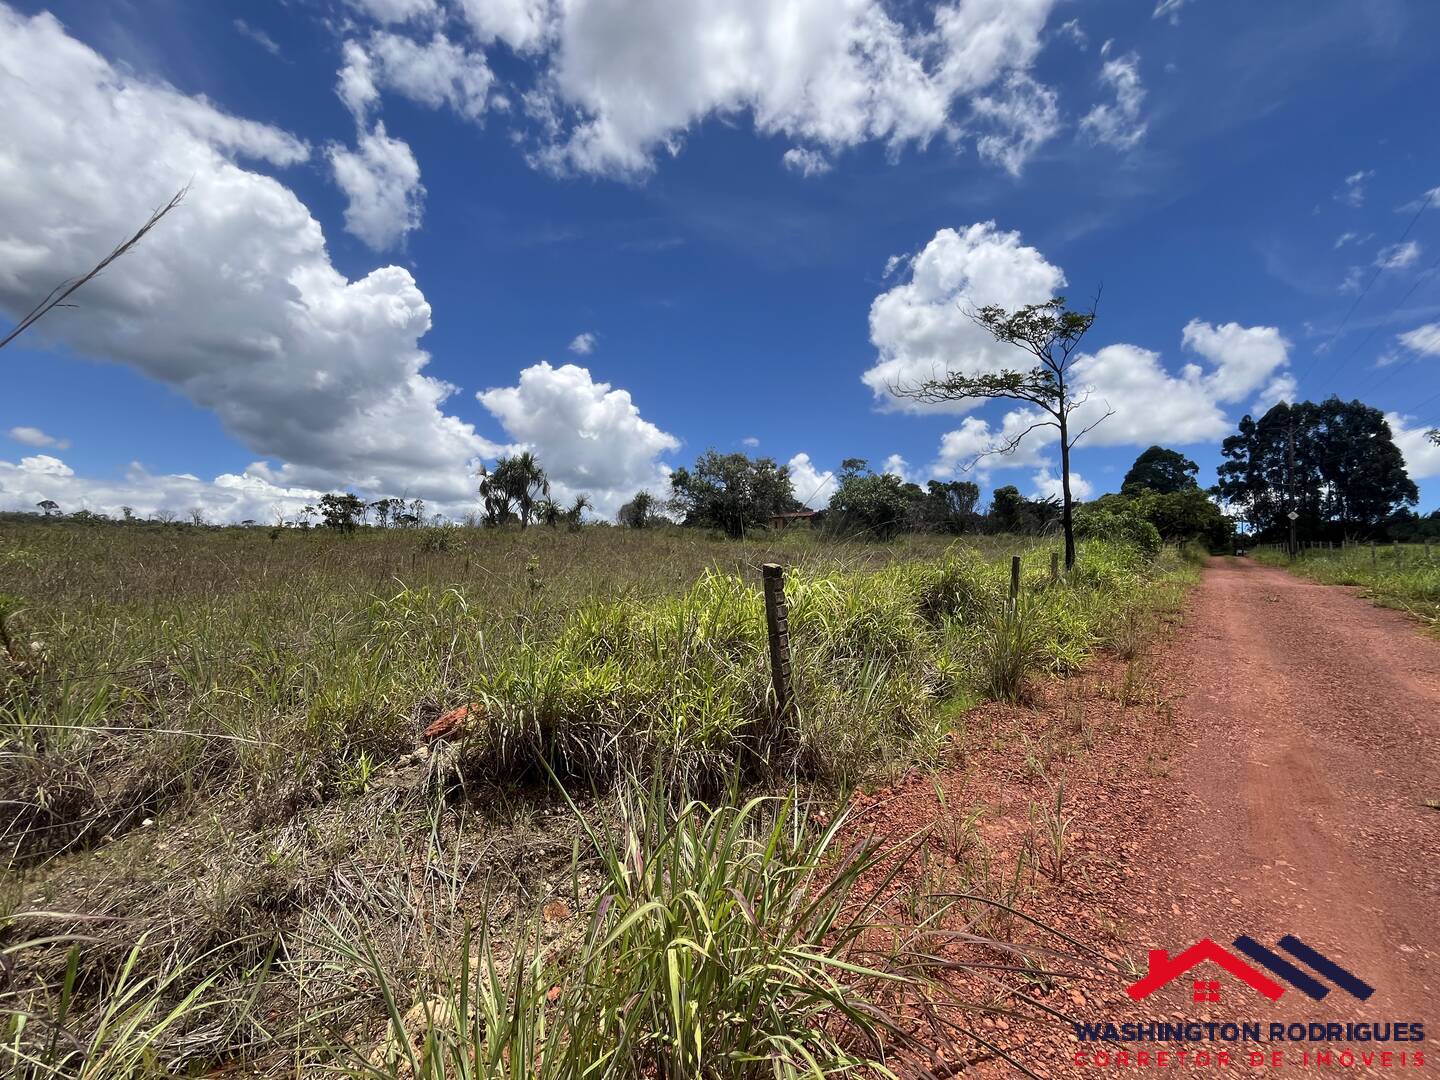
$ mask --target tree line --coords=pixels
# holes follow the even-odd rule
[[[1028,426],[985,453],[1008,454],[1035,430],[1054,429],[1060,454],[1060,494],[1057,498],[1027,499],[1012,484],[998,488],[985,512],[978,511],[979,489],[972,481],[932,480],[924,487],[891,474],[873,472],[863,458],[844,459],[823,517],[828,532],[885,539],[909,530],[957,534],[972,531],[1041,532],[1057,528],[1064,540],[1066,568],[1074,562],[1076,535],[1114,533],[1143,541],[1199,538],[1220,549],[1237,530],[1264,542],[1289,534],[1293,513],[1296,532],[1311,540],[1418,536],[1440,531],[1440,511],[1422,519],[1412,512],[1419,495],[1381,411],[1357,401],[1279,403],[1257,420],[1247,414],[1223,445],[1217,483],[1206,493],[1195,479],[1198,467],[1176,451],[1153,445],[1139,456],[1118,493],[1082,505],[1073,495],[1069,462],[1076,443],[1113,413],[1108,406],[1091,408],[1078,428],[1075,412],[1087,404],[1092,390],[1072,381],[1079,345],[1096,320],[1096,305],[1075,311],[1059,296],[1011,311],[992,305],[965,313],[999,343],[1010,345],[1025,360],[1012,368],[972,375],[955,372],[916,384],[889,387],[896,396],[931,403],[999,400],[1016,401],[1030,410]],[[691,466],[674,469],[666,498],[643,490],[619,508],[618,524],[641,529],[666,520],[720,530],[730,536],[810,516],[795,493],[788,468],[772,459],[710,449]],[[480,468],[477,524],[579,528],[591,504],[583,494],[564,505],[552,498],[550,479],[532,451],[501,457],[492,469]],[[350,532],[373,514],[378,527],[423,524],[424,501],[385,498],[368,504],[352,492],[326,494],[294,523],[307,527],[316,516],[329,528]],[[58,516],[59,506],[47,499],[38,505],[46,516]],[[1440,445],[1440,429],[1431,429],[1427,438]]]

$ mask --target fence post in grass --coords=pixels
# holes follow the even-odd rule
[[[1059,554],[1053,551],[1050,556],[1050,577],[1052,585],[1058,581],[1059,571]]]
[[[762,565],[762,574],[772,676],[777,706],[777,716],[784,719],[791,715],[793,708],[790,650],[788,636],[788,612],[784,592],[784,569],[780,564],[769,563]]]
[[[1021,556],[1012,556],[1009,592],[1009,602],[1013,608],[1017,602],[1020,582]]]

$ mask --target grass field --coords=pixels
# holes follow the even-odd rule
[[[1176,608],[1194,569],[1172,549],[1152,561],[1127,548],[1093,541],[1062,584],[1049,582],[1050,544],[1002,537],[957,543],[911,536],[886,545],[831,543],[805,531],[736,543],[687,530],[369,530],[358,533],[25,524],[0,528],[0,594],[7,646],[0,662],[0,781],[8,871],[0,904],[7,969],[5,1051],[22,1075],[155,1076],[234,1060],[289,1074],[325,1067],[381,1076],[729,1076],[837,1074],[899,1039],[874,1002],[923,981],[923,962],[897,944],[886,964],[845,958],[870,916],[850,891],[878,855],[832,852],[835,808],[849,787],[925,764],[968,707],[986,697],[1022,697],[1031,679],[1074,670],[1097,648],[1133,654],[1157,612]],[[787,565],[797,711],[779,720],[772,710],[758,567],[769,560]],[[459,704],[471,707],[460,737],[427,744],[424,727]],[[1009,553],[1024,554],[1024,590],[1015,608],[1005,603]]]
[[[1255,550],[1256,561],[1286,568],[1323,584],[1356,586],[1377,603],[1406,611],[1434,630],[1440,626],[1440,546],[1386,544],[1376,545],[1352,544],[1340,549],[1305,549],[1301,557],[1291,561],[1285,553],[1269,549]]]

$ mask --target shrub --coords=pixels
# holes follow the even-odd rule
[[[1161,537],[1154,524],[1134,512],[1105,508],[1080,507],[1076,512],[1075,529],[1077,538],[1118,542],[1132,545],[1147,556],[1152,556],[1158,552],[1161,546]]]

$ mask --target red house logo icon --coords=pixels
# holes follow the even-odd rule
[[[1172,958],[1165,949],[1151,950],[1148,955],[1149,974],[1127,987],[1127,994],[1134,1000],[1141,1000],[1204,962],[1213,962],[1229,974],[1272,1001],[1278,1000],[1286,989],[1207,937]],[[1194,982],[1194,1000],[1198,1002],[1217,1002],[1221,999],[1219,982],[1198,980]]]

